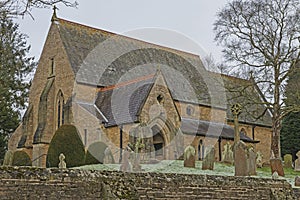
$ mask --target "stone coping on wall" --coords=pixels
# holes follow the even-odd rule
[[[186,174],[141,172],[142,173],[129,173],[117,171],[103,171],[53,168],[49,169],[28,167],[10,167],[4,166],[0,168],[0,199],[21,199],[21,196],[16,196],[10,198],[10,195],[17,195],[12,191],[20,191],[19,195],[27,195],[26,197],[37,198],[42,198],[44,193],[50,194],[55,196],[55,198],[65,199],[72,198],[94,198],[119,199],[171,199],[176,197],[178,199],[203,199],[207,198],[220,199],[230,199],[234,198],[241,199],[295,199],[291,185],[285,180],[275,180],[264,178],[224,176]],[[57,194],[54,191],[58,190],[57,187],[60,187],[59,191],[64,191]],[[38,184],[40,189],[34,190],[34,189]],[[6,191],[6,188],[10,188],[11,192]],[[68,198],[62,196],[68,193]],[[30,185],[30,190],[26,189]],[[80,195],[75,193],[80,191]],[[73,192],[68,191],[72,189]]]

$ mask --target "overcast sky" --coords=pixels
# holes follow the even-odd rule
[[[185,1],[181,0],[122,0],[78,0],[79,5],[78,8],[68,8],[60,4],[57,5],[58,9],[57,13],[58,17],[113,32],[133,36],[142,39],[198,54],[202,57],[206,54],[212,54],[218,62],[221,60],[221,48],[216,46],[214,42],[213,24],[215,20],[216,13],[226,4],[227,0],[189,0]],[[39,58],[50,26],[52,11],[51,9],[34,9],[32,12],[34,20],[28,16],[23,19],[16,20],[20,25],[21,31],[29,36],[28,40],[31,45],[31,55]]]

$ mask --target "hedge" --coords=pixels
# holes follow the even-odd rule
[[[13,153],[12,164],[12,166],[32,166],[32,162],[29,156],[26,152],[22,151],[17,151]]]
[[[47,165],[46,163],[47,167],[58,167],[59,161],[59,156],[62,152],[65,156],[65,161],[68,168],[73,167],[84,165],[85,155],[85,149],[81,139],[78,131],[76,127],[72,125],[62,125],[56,132],[53,138],[50,143],[47,155],[47,161],[46,159]]]

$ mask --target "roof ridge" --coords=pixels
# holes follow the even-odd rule
[[[64,19],[57,17],[56,20],[57,21],[73,25],[73,26],[84,27],[82,28],[90,29],[96,32],[100,32],[105,33],[112,36],[117,36],[131,40],[133,40],[157,47],[157,48],[162,49],[168,50],[178,54],[183,54],[187,56],[194,57],[199,57],[200,62],[201,60],[200,55],[194,53],[188,52],[184,50],[177,49],[170,47],[164,46],[161,44],[154,43],[149,41],[144,41],[146,40],[139,39],[121,34],[122,33],[117,33],[94,27],[76,22]]]
[[[98,92],[102,92],[111,90],[122,87],[135,83],[136,83],[146,80],[153,78],[156,75],[154,74],[149,74],[151,75],[142,76],[135,79],[130,80],[123,82],[113,85],[108,86],[101,88],[98,89]]]
[[[115,35],[119,35],[120,37],[120,34],[109,31],[102,29],[94,27],[80,23],[64,19],[60,18],[55,19],[60,22],[66,23],[74,26],[82,27],[87,29],[91,29],[98,32],[104,32],[108,34]]]

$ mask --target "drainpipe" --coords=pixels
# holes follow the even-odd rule
[[[222,139],[220,136],[218,140],[219,156],[219,161],[223,160],[222,159],[221,147],[221,143]]]
[[[122,131],[123,127],[124,126],[120,125],[120,141],[119,139],[120,143],[120,152],[119,163],[123,162],[122,161],[122,157],[123,143],[123,129]]]
[[[252,139],[255,140],[255,130],[256,126],[254,124],[252,127]]]

